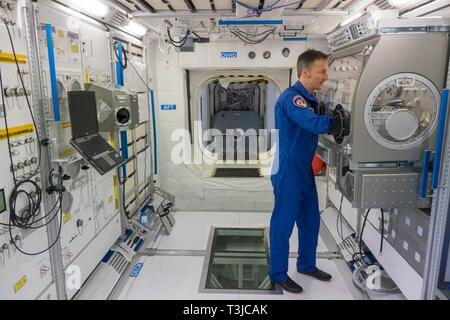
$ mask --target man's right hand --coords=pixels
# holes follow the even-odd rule
[[[350,132],[350,116],[348,112],[339,104],[338,104],[334,110],[333,112],[333,116],[335,117],[333,129],[332,129],[331,133],[334,137],[335,141],[337,144],[341,144],[345,136],[348,136]]]

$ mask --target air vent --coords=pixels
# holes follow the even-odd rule
[[[118,252],[114,252],[111,258],[108,263],[111,267],[112,267],[120,274],[122,274],[124,272],[128,265],[128,261],[119,253]]]
[[[126,15],[118,11],[117,10],[108,22],[112,25],[119,28],[122,26],[126,18]]]
[[[373,4],[377,5],[379,8],[380,9],[384,10],[389,9],[397,9],[389,3],[388,0],[376,0]]]

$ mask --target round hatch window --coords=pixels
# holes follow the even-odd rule
[[[434,132],[437,126],[437,116],[438,112],[440,95],[437,89],[431,81],[424,77],[417,74],[409,73],[401,73],[389,77],[380,82],[371,92],[365,105],[364,116],[365,125],[371,137],[378,143],[386,148],[398,150],[413,148],[422,143]]]

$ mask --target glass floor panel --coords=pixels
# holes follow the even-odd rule
[[[269,264],[268,254],[269,256],[267,236],[268,228],[224,228],[212,227],[208,243],[208,247],[204,265],[200,287],[200,292],[221,293],[227,292],[232,293],[270,293],[281,294],[282,292],[275,287],[268,278]]]

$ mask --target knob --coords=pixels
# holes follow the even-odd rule
[[[15,88],[11,87],[12,88],[6,88],[4,89],[5,95],[5,96],[9,97],[14,96],[16,95],[16,91]]]
[[[21,87],[17,87],[19,88],[16,88],[16,92],[17,96],[24,96],[26,92],[27,91],[23,88]]]

